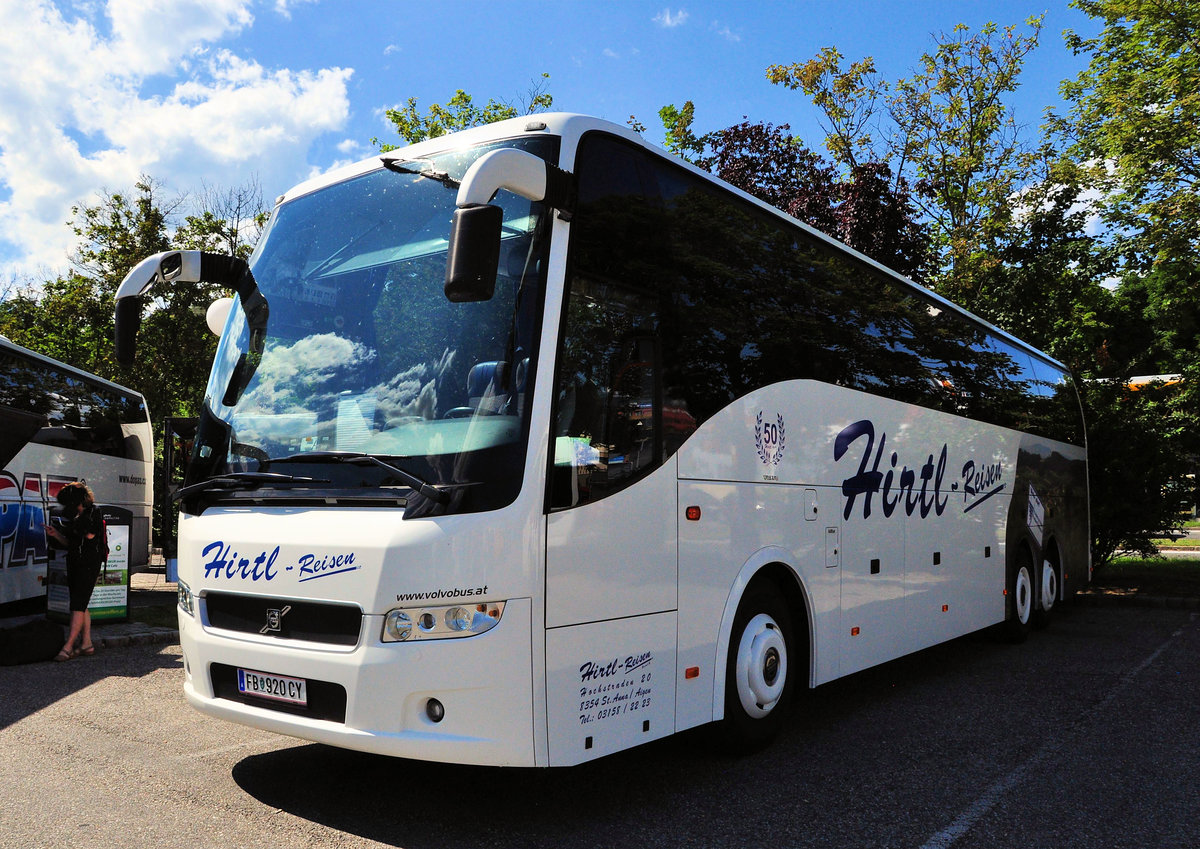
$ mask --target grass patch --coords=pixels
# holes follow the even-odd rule
[[[1176,539],[1164,538],[1154,539],[1153,542],[1161,548],[1182,549],[1196,549],[1200,550],[1200,538],[1185,537],[1185,538]]]
[[[1140,595],[1178,597],[1200,597],[1200,557],[1159,559],[1119,558],[1097,569],[1093,576],[1092,586],[1101,591],[1134,592]]]

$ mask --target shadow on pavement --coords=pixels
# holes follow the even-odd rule
[[[313,744],[251,756],[236,764],[231,775],[239,786],[263,804],[361,838],[418,849],[458,845],[474,847],[505,846],[623,845],[641,837],[629,831],[628,818],[632,812],[655,821],[655,828],[671,828],[681,813],[673,808],[677,788],[687,786],[693,795],[697,787],[716,780],[734,761],[701,755],[706,735],[690,732],[571,769],[521,769],[448,765],[376,756]]]
[[[948,669],[974,666],[982,657],[1016,654],[987,635],[974,635],[826,685],[804,698],[778,738],[763,751],[739,758],[720,753],[711,729],[703,727],[573,768],[519,769],[459,766],[389,758],[309,744],[250,756],[234,765],[231,776],[245,792],[267,806],[361,838],[416,849],[450,846],[497,847],[659,845],[710,845],[717,834],[722,845],[762,845],[763,823],[780,823],[783,810],[795,813],[796,829],[804,825],[798,809],[814,805],[834,805],[882,768],[875,758],[893,748],[886,739],[863,751],[864,763],[848,764],[834,752],[853,750],[860,718],[880,704],[912,698],[928,699]],[[816,779],[824,770],[839,776],[838,782]],[[794,796],[796,784],[807,787],[804,800]]]
[[[14,666],[0,667],[0,730],[5,728],[103,679],[114,676],[139,678],[161,669],[179,668],[183,665],[179,657],[163,654],[162,646],[140,645],[108,650],[98,650],[94,656],[76,658],[62,663],[46,662]]]

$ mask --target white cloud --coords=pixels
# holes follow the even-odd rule
[[[0,0],[0,239],[0,257],[4,276],[45,268],[64,270],[75,239],[66,226],[72,204],[93,202],[99,192],[129,189],[143,172],[161,181],[169,192],[183,191],[205,183],[236,185],[254,174],[269,189],[293,183],[312,143],[320,135],[343,127],[349,115],[347,84],[353,70],[340,68],[309,70],[269,69],[218,46],[254,24],[250,0],[176,0],[170,3],[111,0],[99,10],[41,0]],[[289,3],[276,3],[276,11],[285,11]]]
[[[682,8],[673,13],[669,6],[653,18],[654,22],[665,28],[674,28],[683,25],[687,20],[690,14]]]
[[[309,3],[315,3],[319,0],[275,0],[274,7],[277,13],[287,19],[291,19],[291,8],[294,6]]]
[[[605,57],[614,59],[619,58],[619,54],[615,51],[610,48],[606,48],[603,50],[603,54]]]
[[[736,43],[741,42],[741,36],[731,30],[729,26],[720,24],[718,21],[713,21],[709,28],[720,36],[731,42]]]
[[[94,37],[91,53],[112,72],[125,76],[170,72],[178,62],[194,55],[199,45],[239,32],[254,23],[247,0],[174,0],[170,3],[149,4],[141,0],[109,0],[106,12],[112,26],[112,39],[102,40]],[[44,1],[36,5],[44,7]]]

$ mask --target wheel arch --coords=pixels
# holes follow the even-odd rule
[[[793,618],[793,634],[805,640],[805,646],[795,653],[803,662],[803,669],[797,671],[796,683],[810,688],[816,648],[811,595],[807,590],[799,570],[790,562],[784,548],[768,547],[759,550],[743,565],[732,585],[724,607],[717,639],[713,691],[713,719],[717,721],[724,718],[726,672],[731,633],[739,605],[748,591],[764,582],[772,583],[783,598]]]
[[[1059,600],[1064,599],[1066,592],[1066,576],[1069,567],[1063,546],[1056,535],[1051,532],[1042,548],[1042,558],[1049,561],[1058,569],[1059,577]]]
[[[1028,556],[1029,562],[1035,566],[1040,563],[1038,548],[1026,534],[1022,534],[1018,541],[1008,547],[1006,554],[1005,587],[1010,586],[1012,575],[1017,571],[1021,553]],[[1011,603],[1012,599],[1006,599]]]

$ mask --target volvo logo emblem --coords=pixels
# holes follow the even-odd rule
[[[270,608],[266,610],[266,623],[260,631],[260,634],[267,634],[271,632],[277,633],[281,631],[283,617],[291,610],[291,606],[287,605],[280,609]]]

